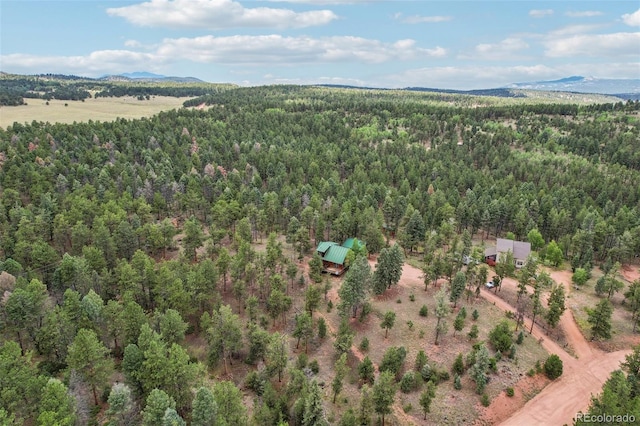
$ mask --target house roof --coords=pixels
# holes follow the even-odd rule
[[[498,253],[510,251],[513,253],[514,259],[526,259],[531,252],[531,244],[528,242],[515,241],[511,240],[498,238],[497,243],[496,249]]]
[[[344,265],[346,257],[350,249],[346,247],[340,246],[336,244],[329,247],[325,253],[323,259],[325,261],[341,265]]]
[[[344,247],[346,247],[352,249],[354,248],[354,243],[355,245],[357,241],[358,247],[359,248],[365,246],[365,243],[360,240],[356,238],[349,238],[341,245]]]
[[[485,249],[484,255],[487,256],[494,256],[497,254],[497,250],[496,247],[489,247]]]
[[[323,254],[332,246],[337,246],[337,243],[329,241],[324,241],[319,243],[317,248],[316,251]]]
[[[526,259],[529,255],[531,252],[531,244],[528,242],[514,241],[513,250],[514,258],[517,259]]]

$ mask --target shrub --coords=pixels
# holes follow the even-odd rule
[[[263,394],[265,385],[265,381],[264,377],[256,371],[252,371],[246,375],[245,380],[245,386],[253,391],[259,396]]]
[[[514,344],[512,344],[508,355],[509,359],[514,359],[516,354],[516,348]]]
[[[505,392],[508,397],[513,397],[515,393],[513,387],[508,387]]]
[[[417,372],[421,372],[422,369],[424,365],[428,363],[428,358],[424,350],[421,350],[417,353],[414,367]]]
[[[366,383],[373,383],[375,378],[375,373],[373,364],[367,355],[363,360],[358,367],[358,374],[361,380],[362,380]]]
[[[416,389],[418,383],[416,379],[415,372],[409,371],[404,374],[400,382],[400,390],[405,393],[408,393]]]
[[[422,305],[421,309],[420,307],[419,315],[422,317],[427,317],[428,315],[428,307],[426,305]]]
[[[419,333],[419,338],[422,338],[420,339],[424,338],[425,334],[425,330],[423,329],[421,329]]]
[[[466,308],[463,306],[460,310],[458,314],[458,315],[464,319],[466,319],[467,313]]]
[[[542,373],[543,370],[542,367],[540,360],[537,360],[535,366],[536,373]]]
[[[489,358],[489,370],[495,373],[496,371],[497,373],[497,362],[495,358],[494,357],[490,357],[492,358]]]
[[[407,320],[407,325],[409,329],[409,330],[413,330],[414,324],[410,319],[408,322]]]
[[[561,376],[563,372],[563,363],[561,359],[555,354],[551,354],[547,359],[544,364],[544,370],[546,375],[549,379],[553,380]]]
[[[490,404],[490,400],[488,394],[484,393],[483,393],[481,398],[481,402],[484,407],[488,407]]]
[[[457,373],[454,377],[454,389],[458,390],[462,389],[461,379],[459,375]]]
[[[532,367],[529,371],[528,369],[527,376],[532,377],[536,375],[536,372]]]
[[[324,319],[325,318],[320,317],[318,321],[318,336],[321,340],[322,339],[326,336],[327,329],[326,322]]]
[[[415,300],[415,296],[413,293],[409,295],[409,300],[412,302],[416,301]]]
[[[453,371],[456,375],[460,375],[464,373],[464,365],[462,353],[459,353],[454,362],[452,368],[452,373]]]
[[[320,368],[317,360],[312,360],[308,365],[310,369],[314,374],[318,374]]]
[[[513,343],[513,337],[509,325],[507,321],[501,321],[489,334],[489,339],[496,351],[505,352],[511,348]]]
[[[477,338],[479,333],[478,326],[475,324],[473,324],[468,334],[466,335],[471,339],[475,339]]]
[[[308,361],[308,357],[307,354],[303,353],[300,353],[298,356],[297,361],[297,365],[296,365],[298,369],[304,369],[307,365]]]
[[[424,381],[428,381],[431,379],[433,372],[431,367],[428,363],[424,365],[421,370],[420,373]]]
[[[519,346],[520,345],[522,344],[524,339],[524,335],[523,331],[520,331],[516,340],[516,342]]]
[[[448,371],[444,370],[437,370],[436,379],[437,379],[437,383],[441,383],[450,379],[450,375]]]
[[[403,411],[406,413],[410,412],[412,409],[413,408],[411,403],[410,403],[403,405]]]
[[[478,313],[477,309],[474,309],[473,313],[472,311],[472,319],[476,322],[479,317],[479,311]]]
[[[364,303],[361,309],[359,316],[359,320],[360,322],[364,322],[372,310],[372,307],[370,303],[366,302],[367,303]]]
[[[397,304],[401,304],[402,302],[402,300],[401,299],[397,299],[396,302]]]
[[[363,352],[365,352],[369,350],[369,346],[370,344],[368,339],[365,335],[362,340],[359,346],[359,349]]]
[[[397,377],[403,366],[406,356],[406,349],[403,347],[389,347],[386,351],[383,357],[382,361],[379,366],[379,370],[381,373],[385,371],[389,371]]]

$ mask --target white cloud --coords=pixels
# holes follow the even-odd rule
[[[340,62],[382,63],[393,60],[406,60],[424,56],[435,57],[442,57],[447,52],[442,48],[427,49],[415,47],[415,41],[410,39],[388,43],[377,40],[348,36],[340,36],[316,38],[303,36],[291,37],[274,34],[273,35],[255,36],[242,35],[223,37],[206,36],[193,38],[165,39],[156,53],[165,58],[179,58],[206,63],[245,64],[270,64]]]
[[[558,57],[562,58],[579,56],[620,57],[637,57],[640,44],[640,32],[636,33],[619,33],[590,35],[588,34],[576,35],[566,38],[550,39],[545,42],[546,49],[545,54],[549,57]]]
[[[370,3],[373,0],[263,0],[261,1],[278,2],[294,3],[303,4],[326,5],[354,4]]]
[[[534,18],[544,18],[542,17],[553,15],[554,11],[552,9],[536,10],[535,9],[529,11],[529,16],[533,17]]]
[[[529,45],[523,40],[519,38],[507,38],[497,43],[492,44],[486,43],[476,45],[475,50],[476,58],[479,54],[479,59],[486,60],[492,60],[511,59],[519,53],[529,48]]]
[[[601,16],[603,13],[599,11],[569,11],[565,13],[566,16],[574,18],[589,17]]]
[[[444,16],[440,15],[430,16],[412,15],[412,16],[403,17],[401,13],[396,13],[394,17],[398,20],[400,20],[405,23],[411,24],[430,23],[434,23],[447,22],[452,20],[452,16]]]
[[[629,14],[626,14],[622,15],[622,19],[624,23],[630,26],[640,26],[640,9],[639,9],[633,13]]]
[[[548,33],[547,37],[558,37],[570,35],[582,34],[587,33],[592,31],[603,27],[603,25],[597,24],[577,24],[575,25],[569,25],[553,30]]]
[[[389,42],[358,37],[340,36],[315,38],[306,36],[290,37],[274,34],[259,36],[240,35],[223,37],[205,36],[193,38],[183,38],[165,39],[148,52],[140,52],[132,50],[110,50],[96,51],[84,56],[43,56],[16,54],[0,56],[0,61],[5,71],[29,74],[45,72],[71,73],[81,75],[97,75],[129,71],[133,69],[158,70],[162,67],[182,62],[258,67],[265,68],[304,64],[339,64],[350,63],[379,64],[392,61],[400,61],[429,58],[441,58],[447,54],[447,50],[439,46],[432,48],[420,48],[413,39],[406,39]],[[129,41],[130,46],[137,46],[139,42]]]
[[[325,84],[357,86],[363,87],[368,85],[364,80],[354,78],[336,77],[328,77],[324,76],[316,77],[309,77],[295,78],[270,75],[272,74],[268,74],[263,77],[263,81],[254,83],[255,84],[289,84],[302,85]]]
[[[93,52],[85,56],[41,56],[25,54],[13,54],[0,56],[0,61],[5,69],[11,69],[12,72],[29,74],[36,73],[60,73],[98,76],[104,74],[125,72],[134,69],[147,69],[153,71],[166,62],[162,59],[152,54],[136,52],[127,50],[105,50]]]
[[[136,25],[154,27],[219,29],[239,27],[296,28],[323,25],[337,19],[337,15],[329,10],[308,11],[299,13],[288,9],[280,9],[264,7],[254,8],[246,8],[237,1],[229,0],[152,0],[147,2],[123,7],[106,9],[109,15],[121,17]]]
[[[640,63],[570,63],[557,66],[551,66],[540,64],[528,66],[482,66],[474,65],[462,66],[428,67],[406,70],[399,73],[384,76],[373,82],[373,86],[384,87],[417,87],[450,88],[465,90],[505,87],[516,82],[521,82],[558,79],[571,75],[586,75],[608,78],[637,78]],[[372,86],[372,81],[366,83]]]

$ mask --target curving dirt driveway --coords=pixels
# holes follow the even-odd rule
[[[579,329],[570,310],[566,309],[558,325],[562,328],[568,342],[574,350],[576,357],[572,356],[556,343],[548,338],[538,326],[534,326],[533,336],[542,340],[542,345],[549,353],[557,354],[563,361],[563,375],[544,389],[501,425],[560,425],[573,423],[573,419],[579,411],[587,409],[590,402],[591,395],[600,393],[603,384],[614,370],[618,369],[620,364],[632,350],[627,350],[605,353],[589,344]],[[515,308],[494,294],[483,289],[482,296],[502,309],[515,311]],[[564,271],[552,271],[551,276],[558,283],[564,285],[567,294],[571,292],[570,275]],[[515,280],[507,279],[502,284],[506,286],[516,286]]]

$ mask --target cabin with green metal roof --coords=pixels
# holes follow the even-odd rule
[[[341,246],[346,247],[353,250],[357,250],[361,249],[365,247],[365,243],[362,241],[356,238],[348,238]]]
[[[322,257],[323,265],[323,272],[329,273],[338,276],[345,272],[347,268],[345,264],[347,256],[351,248],[344,245],[341,246],[334,242],[328,241],[319,242],[316,252]],[[350,246],[353,247],[353,241]]]

